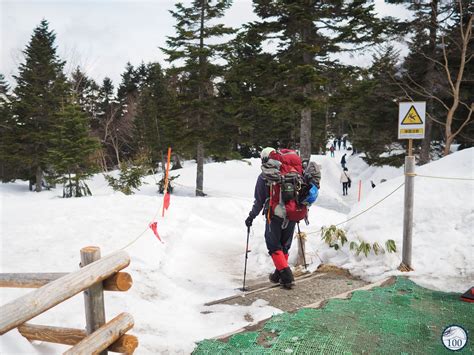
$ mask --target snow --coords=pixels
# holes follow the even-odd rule
[[[252,205],[254,185],[260,170],[259,159],[206,164],[204,175],[206,198],[194,198],[195,162],[186,162],[183,169],[172,171],[172,175],[179,175],[169,210],[161,217],[162,196],[156,193],[158,176],[147,176],[146,183],[135,195],[127,196],[111,190],[102,175],[97,175],[88,183],[94,195],[86,198],[61,199],[62,188],[38,193],[28,192],[28,183],[18,182],[0,185],[1,260],[0,272],[66,272],[78,269],[81,248],[90,245],[100,246],[103,256],[125,247],[131,258],[131,265],[126,270],[133,276],[134,286],[125,293],[109,292],[105,294],[106,316],[109,320],[121,312],[129,312],[135,317],[135,326],[131,332],[140,338],[139,354],[174,353],[190,353],[198,341],[234,331],[242,327],[281,312],[260,300],[249,306],[216,305],[208,307],[204,303],[235,294],[242,285],[246,237],[245,219]],[[310,210],[310,226],[301,225],[301,229],[308,234],[308,259],[312,262],[310,269],[315,270],[321,261],[345,267],[365,280],[374,281],[397,273],[401,258],[403,214],[403,187],[375,207],[344,225],[350,240],[362,240],[384,246],[387,239],[394,239],[398,252],[356,257],[346,244],[339,252],[329,248],[320,238],[320,227],[340,223],[368,208],[386,196],[403,183],[403,168],[369,167],[357,156],[347,155],[347,163],[353,182],[348,196],[342,196],[339,161],[345,151],[340,150],[333,159],[328,155],[311,157],[323,167],[319,200]],[[417,177],[415,181],[415,204],[412,259],[415,271],[405,274],[421,285],[437,290],[463,292],[473,284],[473,232],[474,214],[473,181],[452,180]],[[460,151],[430,164],[416,168],[417,174],[473,178],[474,149]],[[83,297],[78,295],[31,320],[31,323],[84,329]],[[263,233],[265,220],[261,215],[253,223],[246,277],[249,282],[266,276],[273,268],[264,243]],[[15,329],[0,338],[0,354],[49,354],[63,352],[68,346],[36,342],[30,344]],[[4,304],[30,291],[25,289],[4,289],[0,295],[0,303]],[[159,242],[147,225],[154,220],[158,221],[158,231],[164,243]],[[296,262],[297,246],[291,249],[290,262]],[[357,202],[359,179],[361,183],[361,201]],[[374,181],[376,188],[371,187],[370,180]]]

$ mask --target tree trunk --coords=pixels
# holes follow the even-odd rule
[[[178,154],[173,154],[173,165],[171,169],[172,170],[181,169],[182,167],[182,165]]]
[[[202,141],[198,141],[197,146],[197,165],[196,186],[196,196],[205,196],[203,189],[203,176],[204,154],[204,149]]]
[[[420,165],[426,164],[430,161],[430,157],[432,134],[433,121],[427,116],[434,115],[433,105],[434,101],[431,97],[427,101],[427,111],[430,115],[426,115],[425,130],[425,136],[421,144],[421,149],[419,161]],[[432,58],[436,58],[437,29],[438,27],[437,17],[438,13],[438,0],[432,0],[430,6],[431,6],[429,34],[430,42],[429,40],[430,54]],[[435,77],[435,62],[432,60],[428,60],[427,65],[427,72],[424,85],[427,89],[427,92],[431,95],[433,94]]]
[[[301,116],[300,147],[300,155],[302,160],[310,160],[311,152],[311,107],[304,107],[301,112]]]
[[[305,105],[301,111],[300,136],[300,155],[302,160],[310,160],[311,154],[311,106],[309,102],[311,95],[312,87],[311,83],[305,83],[302,89],[305,100],[306,100]],[[309,46],[308,42],[311,30],[311,25],[307,23],[302,25],[301,34],[301,42],[304,44]],[[313,61],[311,52],[308,50],[303,50],[302,58],[304,65],[311,65]]]
[[[200,50],[199,59],[199,71],[200,81],[198,90],[199,100],[201,104],[203,103],[205,90],[206,78],[206,59],[203,54],[204,44],[204,29],[205,7],[207,4],[207,0],[201,0],[200,34],[199,38],[200,42],[199,46]],[[202,108],[199,108],[199,112],[197,115],[198,132],[197,153],[196,159],[197,163],[196,180],[196,196],[205,196],[203,189],[203,176],[204,154],[204,148],[202,140],[202,127],[203,122],[201,122],[202,118]]]
[[[35,191],[37,192],[41,192],[42,190],[42,189],[43,172],[40,166],[38,164],[36,171],[36,187]]]
[[[161,163],[163,176],[165,175],[166,169],[166,162],[164,154],[162,150],[160,151],[161,159]]]
[[[326,152],[326,147],[328,140],[328,136],[329,118],[329,103],[327,103],[326,108],[325,120],[324,137],[324,141],[322,145],[324,155]]]
[[[443,153],[444,156],[446,156],[450,154],[450,148],[454,140],[454,135],[452,135],[446,138],[446,140],[445,147]]]

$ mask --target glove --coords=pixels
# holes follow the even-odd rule
[[[253,222],[253,217],[252,219],[249,215],[245,221],[245,225],[248,227],[251,227]]]

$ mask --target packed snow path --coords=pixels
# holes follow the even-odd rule
[[[172,353],[190,353],[197,341],[233,331],[249,324],[248,315],[256,322],[280,311],[267,305],[265,301],[258,301],[250,306],[218,305],[212,313],[207,313],[206,302],[232,295],[242,284],[246,235],[244,221],[252,205],[254,185],[260,170],[260,159],[205,164],[204,175],[206,198],[194,198],[195,163],[187,163],[183,169],[171,173],[180,175],[165,218],[158,217],[158,231],[165,244],[160,243],[147,227],[161,206],[162,196],[156,194],[155,176],[147,177],[147,183],[135,195],[127,196],[111,190],[101,175],[97,175],[89,184],[94,196],[80,199],[61,199],[61,188],[40,193],[28,192],[28,183],[22,182],[1,185],[1,272],[65,272],[78,269],[80,248],[89,245],[99,246],[105,255],[127,245],[143,232],[142,236],[127,248],[133,261],[127,270],[134,278],[133,288],[125,294],[106,293],[106,315],[109,320],[122,311],[132,312],[136,324],[132,333],[140,338],[139,354]],[[340,159],[344,151],[336,151],[335,156],[312,156],[323,168],[320,197],[310,211],[310,225],[301,228],[311,236],[307,245],[312,269],[316,269],[321,260],[347,268],[367,281],[374,281],[395,274],[401,257],[403,188],[375,208],[344,225],[350,240],[362,239],[370,243],[379,242],[382,246],[388,238],[396,241],[399,252],[395,254],[357,256],[346,246],[337,252],[322,242],[318,232],[321,227],[342,222],[383,198],[403,182],[403,169],[369,167],[358,157],[348,155],[348,167],[354,184],[347,196],[342,196]],[[415,183],[415,220],[413,261],[415,270],[411,278],[423,286],[446,291],[465,291],[473,282],[473,244],[474,200],[472,182],[417,179]],[[263,240],[264,218],[259,216],[253,224],[247,271],[248,280],[263,278],[273,269]],[[33,323],[75,328],[84,328],[83,297],[77,296],[34,319]],[[473,149],[462,151],[417,169],[427,175],[473,177]],[[14,330],[0,337],[0,354],[61,353],[66,347],[44,343],[31,344]],[[23,289],[1,289],[1,304],[28,292]],[[357,203],[357,183],[362,178],[362,201]],[[294,264],[296,247],[292,247],[290,262]],[[377,184],[374,190],[370,186],[370,179]],[[381,178],[388,181],[380,184]]]

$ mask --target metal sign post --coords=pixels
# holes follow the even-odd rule
[[[399,116],[398,139],[408,139],[408,154],[405,158],[405,184],[404,207],[403,239],[402,256],[402,262],[398,269],[402,271],[412,271],[412,240],[413,218],[414,190],[415,158],[413,154],[413,139],[423,139],[425,130],[425,122],[426,102],[401,102],[399,105]]]

